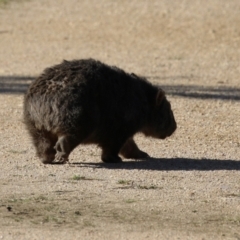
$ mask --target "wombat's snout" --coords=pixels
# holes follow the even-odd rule
[[[163,139],[164,139],[170,136],[175,132],[177,128],[177,124],[174,117],[172,110],[170,113],[170,120],[168,125],[169,126],[165,128],[165,131],[160,138]]]
[[[51,154],[44,154],[44,155],[40,157],[42,162],[42,163],[47,164],[53,162],[54,158],[55,158],[55,154],[49,153]]]
[[[170,126],[172,127],[168,129],[169,130],[164,133],[166,134],[162,134],[160,138],[160,139],[164,139],[171,136],[175,131],[177,127],[176,124],[174,126]]]
[[[172,130],[171,128],[172,131],[170,135],[175,132],[176,128],[177,130],[177,125],[172,109],[171,112],[171,118],[172,122],[171,126]]]
[[[175,131],[177,128],[177,124],[174,118],[172,120],[171,128],[170,126],[167,136],[167,137],[172,135]]]

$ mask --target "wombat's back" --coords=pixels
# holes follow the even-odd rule
[[[124,71],[115,67],[111,67],[93,59],[86,60],[64,61],[60,64],[46,69],[30,86],[25,96],[24,105],[25,109],[24,114],[25,118],[25,122],[32,122],[39,129],[46,129],[47,131],[58,132],[74,131],[82,124],[88,123],[109,125],[109,122],[113,123],[116,118],[120,121],[133,121],[133,119],[143,119],[147,106],[148,106],[146,93],[149,93],[149,96],[154,96],[155,89],[148,82],[133,75],[125,73]]]
[[[80,112],[80,105],[82,96],[81,92],[83,91],[86,79],[81,73],[81,71],[84,66],[80,61],[63,61],[62,63],[47,69],[30,85],[24,99],[24,117],[27,125],[33,123],[36,128],[54,132],[64,131],[62,129],[69,129],[74,123],[81,113]]]

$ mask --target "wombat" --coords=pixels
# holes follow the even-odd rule
[[[132,138],[136,133],[140,132],[148,136],[164,139],[172,134],[176,128],[176,122],[169,102],[166,98],[164,91],[160,88],[153,85],[144,78],[134,74],[130,74],[114,66],[109,66],[96,60],[90,59],[82,59],[84,60],[63,61],[62,63],[46,69],[29,87],[25,95],[24,102],[24,120],[27,129],[33,141],[38,157],[40,157],[43,163],[64,163],[68,161],[69,155],[74,148],[80,144],[97,144],[102,150],[101,158],[103,162],[110,163],[115,163],[123,161],[118,155],[120,154],[125,158],[143,158],[148,157],[148,154],[140,150]]]

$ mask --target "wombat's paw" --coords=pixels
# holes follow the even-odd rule
[[[68,162],[68,156],[65,156],[67,155],[60,152],[57,152],[55,156],[54,162],[52,163],[63,164],[64,164]]]
[[[122,147],[120,151],[120,153],[124,158],[131,159],[140,159],[149,157],[149,155],[145,152],[140,150],[137,145],[133,139],[134,138],[129,138]]]
[[[145,152],[140,150],[136,155],[134,158],[141,159],[151,157]]]
[[[139,159],[148,158],[149,156],[146,152],[139,150],[138,151],[124,152],[122,150],[121,154],[124,158],[129,159]]]
[[[121,147],[120,153],[124,158],[131,159],[140,159],[149,157],[149,155],[145,152],[140,150],[136,144],[133,139],[128,139],[122,148]]]
[[[39,156],[43,164],[50,164],[54,161],[55,155],[53,154],[48,154],[47,156],[47,154],[43,156]]]
[[[101,158],[103,162],[108,163],[121,163],[122,161],[122,159],[118,156],[102,156]]]

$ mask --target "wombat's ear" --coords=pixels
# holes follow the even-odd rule
[[[161,89],[159,89],[157,93],[156,100],[156,105],[160,105],[162,102],[162,101],[165,97],[165,92]]]
[[[135,73],[131,73],[131,76],[135,78],[139,78],[138,77]]]

